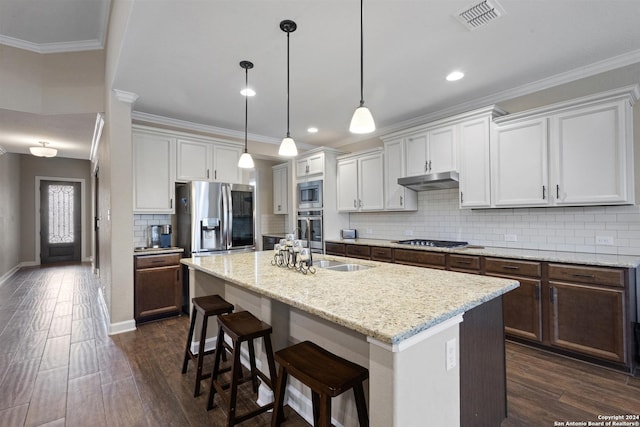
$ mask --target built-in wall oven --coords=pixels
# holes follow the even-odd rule
[[[316,211],[298,211],[297,228],[298,234],[297,238],[306,242],[309,242],[309,247],[313,253],[323,253],[322,210]]]
[[[317,181],[300,182],[297,184],[297,188],[298,210],[314,210],[323,208],[323,198],[322,200],[323,185],[322,180],[315,180]]]

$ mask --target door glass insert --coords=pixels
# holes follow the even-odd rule
[[[48,199],[49,203],[48,216],[48,242],[52,244],[61,243],[70,243],[74,242],[74,185],[48,185]]]

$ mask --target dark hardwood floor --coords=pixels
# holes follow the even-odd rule
[[[188,323],[187,317],[178,317],[141,325],[133,332],[108,337],[97,291],[97,281],[87,264],[22,269],[0,287],[0,427],[23,426],[225,426],[224,410],[219,407],[206,411],[208,383],[203,381],[203,393],[197,398],[193,397],[194,370],[191,363],[187,375],[180,374]],[[599,415],[640,414],[640,379],[514,344],[507,343],[507,369],[509,418],[502,423],[502,427],[527,426],[553,426],[555,421],[596,421]],[[287,408],[287,426],[308,426],[302,418]],[[264,426],[269,424],[270,413],[241,424],[245,426]],[[243,402],[249,402],[252,396],[249,383],[241,390]]]

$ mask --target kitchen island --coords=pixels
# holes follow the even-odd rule
[[[273,326],[274,350],[308,339],[345,358],[368,368],[370,373],[368,385],[368,407],[372,426],[415,426],[433,423],[450,426],[460,425],[462,372],[460,364],[465,352],[474,350],[463,346],[473,341],[495,342],[461,335],[466,314],[488,307],[487,312],[473,318],[481,322],[483,318],[490,317],[487,325],[468,325],[467,331],[477,331],[479,335],[493,323],[492,330],[502,332],[501,295],[518,286],[518,281],[421,268],[327,256],[321,258],[358,263],[371,268],[354,271],[336,271],[318,267],[316,274],[303,274],[271,265],[272,251],[182,259],[190,270],[189,288],[191,297],[217,293],[236,306],[236,310],[248,310]],[[346,393],[335,399],[332,415],[335,421],[345,426],[358,425],[352,393]],[[288,388],[288,404],[308,420],[311,413],[310,392],[293,380]],[[498,339],[495,347],[487,350],[504,368],[504,348]],[[483,391],[504,397],[504,381],[498,381],[498,390]],[[210,331],[207,345],[214,340],[215,331]],[[269,393],[262,393],[260,399],[270,399]]]

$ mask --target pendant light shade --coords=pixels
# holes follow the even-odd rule
[[[363,83],[363,6],[363,0],[361,0],[360,9],[360,86],[360,90],[361,94],[359,107],[354,112],[349,128],[350,132],[360,134],[370,133],[375,131],[375,123],[371,113],[368,108],[364,106]]]
[[[286,136],[282,141],[278,153],[280,156],[291,157],[297,156],[298,152],[295,142],[290,136],[290,95],[289,58],[290,54],[289,43],[289,35],[297,29],[297,25],[294,21],[288,20],[283,20],[280,24],[280,29],[287,34],[287,131]]]
[[[244,141],[245,143],[244,152],[239,159],[238,163],[238,167],[241,168],[250,169],[254,168],[254,162],[251,156],[248,152],[247,147],[248,142],[247,141],[248,117],[248,100],[249,96],[245,94],[245,130]],[[248,70],[254,67],[253,63],[249,61],[241,61],[240,65],[245,71],[245,91],[249,89],[248,86]]]
[[[57,149],[47,147],[45,146],[49,143],[41,141],[39,142],[42,146],[30,147],[29,149],[31,154],[38,157],[55,157],[57,154]]]

